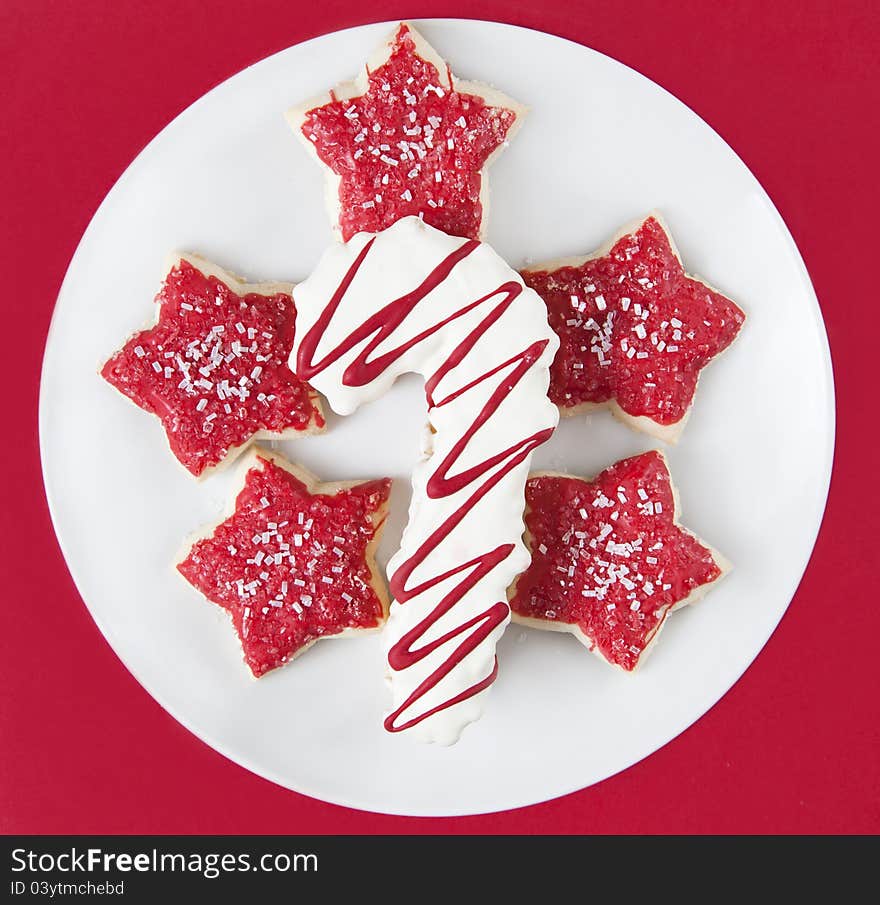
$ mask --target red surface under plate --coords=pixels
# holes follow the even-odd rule
[[[745,0],[713,15],[702,2],[645,2],[623,20],[613,5],[556,6],[535,0],[408,4],[397,2],[310,4],[255,0],[244,14],[240,3],[169,2],[133,4],[10,0],[0,5],[0,56],[6,69],[0,149],[0,238],[7,255],[6,330],[16,341],[4,343],[5,423],[19,426],[6,465],[0,527],[4,619],[0,642],[0,831],[17,832],[797,832],[880,832],[880,699],[876,694],[876,539],[880,533],[880,484],[865,477],[865,465],[880,437],[876,419],[875,294],[858,259],[872,250],[852,237],[872,235],[877,219],[870,192],[880,148],[878,71],[876,5],[867,1],[825,5]],[[549,803],[490,817],[431,820],[384,817],[332,806],[280,789],[225,760],[183,729],[144,692],[104,642],[73,587],[54,538],[41,485],[36,416],[41,356],[52,308],[68,262],[99,202],[134,156],[170,119],[218,82],[270,53],[324,32],[370,20],[457,14],[523,24],[578,40],[637,68],[684,100],[730,141],[772,196],[801,248],[822,305],[837,369],[838,448],[830,501],[813,559],[792,605],[762,654],[722,701],[685,733],[645,761],[594,787]]]

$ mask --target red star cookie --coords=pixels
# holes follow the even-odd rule
[[[533,562],[511,589],[512,620],[538,628],[569,632],[606,661],[629,672],[635,669],[647,653],[670,611],[698,600],[730,567],[722,556],[677,524],[678,502],[663,455],[656,450],[620,461],[589,481],[565,475],[536,473],[527,482],[525,523]]]
[[[344,242],[360,231],[379,232],[406,215],[421,215],[427,223],[453,235],[477,239],[483,235],[488,193],[485,169],[519,126],[527,109],[489,86],[456,80],[445,62],[413,27],[403,22],[352,83],[345,83],[286,114],[293,129],[327,169],[327,198],[334,229]]]
[[[248,453],[243,468],[243,482],[229,517],[206,531],[194,544],[177,568],[184,578],[210,600],[228,611],[241,641],[245,661],[256,678],[289,661],[321,638],[343,636],[379,628],[388,616],[388,595],[373,557],[386,516],[391,479],[323,484],[305,470],[263,450]]]
[[[533,266],[522,273],[524,281],[541,295],[548,307],[550,323],[562,343],[551,370],[550,398],[558,404],[564,416],[606,405],[628,425],[667,442],[676,442],[689,414],[701,369],[733,341],[746,317],[737,305],[700,280],[686,274],[668,232],[657,218],[651,215],[635,228],[620,233],[606,249],[588,256]]]
[[[156,325],[135,335],[103,365],[102,376],[141,408],[156,415],[163,424],[172,452],[188,471],[197,477],[224,461],[228,462],[253,439],[317,432],[325,425],[317,393],[292,373],[287,364],[294,337],[295,311],[289,284],[245,284],[200,257],[176,256],[157,298]]]

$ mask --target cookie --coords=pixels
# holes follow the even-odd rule
[[[671,611],[701,598],[731,567],[721,555],[678,524],[678,502],[664,456],[657,450],[620,461],[590,480],[560,474],[540,473],[530,477],[526,489],[527,542],[532,554],[531,564],[511,588],[510,601],[515,622],[538,628],[570,632],[606,662],[630,672],[644,660]]]
[[[488,198],[486,169],[520,125],[526,108],[489,86],[457,80],[441,57],[410,24],[401,23],[386,43],[372,57],[356,79],[287,112],[291,127],[326,169],[328,206],[335,233],[345,241],[360,231],[379,232],[406,215],[419,215],[428,223],[452,235],[474,238],[484,235]]]
[[[391,479],[322,483],[306,470],[262,449],[253,449],[242,462],[242,480],[229,516],[194,540],[176,569],[205,598],[227,610],[241,641],[245,662],[256,678],[284,664],[322,638],[349,636],[381,628],[388,614],[388,595],[374,558],[386,515]]]
[[[490,247],[475,240],[449,236],[414,217],[406,217],[378,235],[360,233],[344,245],[331,246],[310,278],[297,287],[298,325],[290,367],[324,394],[333,410],[344,415],[387,391],[399,375],[412,371],[425,377],[429,427],[425,457],[413,468],[410,516],[399,551],[388,565],[393,601],[385,634],[393,708],[385,723],[386,729],[445,744],[455,742],[465,725],[480,717],[485,693],[496,676],[495,645],[509,619],[506,588],[530,560],[522,539],[524,488],[532,451],[549,438],[557,423],[559,410],[548,400],[549,367],[558,346],[541,300]]]
[[[690,413],[701,369],[733,342],[746,317],[736,304],[700,280],[685,273],[671,237],[658,217],[651,216],[618,234],[606,248],[591,255],[531,266],[521,274],[527,285],[536,290],[547,304],[551,326],[560,338],[560,349],[552,367],[550,394],[565,416],[605,406],[630,426],[666,442],[676,442]]]
[[[155,325],[134,335],[103,365],[101,376],[138,406],[160,418],[173,454],[192,475],[199,477],[222,464],[227,464],[254,439],[296,436],[319,431],[325,426],[318,394],[290,371],[287,361],[293,340],[295,316],[291,285],[278,283],[246,284],[215,265],[193,255],[175,255],[157,297]]]

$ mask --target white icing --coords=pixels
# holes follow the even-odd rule
[[[433,392],[436,406],[427,413],[433,432],[424,458],[414,466],[412,502],[401,548],[388,565],[390,579],[444,521],[464,505],[503,463],[447,497],[429,498],[426,491],[428,481],[519,360],[442,405],[442,400],[543,340],[547,345],[448,471],[452,477],[557,424],[558,410],[548,399],[549,369],[559,343],[548,324],[545,304],[489,246],[481,244],[456,264],[445,281],[423,298],[399,326],[372,352],[371,361],[426,331],[432,331],[363,386],[345,385],[343,373],[370,340],[362,341],[318,373],[306,376],[337,413],[345,415],[387,391],[399,375],[413,371],[429,379],[506,295],[495,291],[507,282],[523,287],[504,312],[482,335],[460,364],[445,374]],[[415,217],[406,217],[376,236],[363,233],[327,251],[313,274],[296,288],[297,330],[290,366],[296,369],[298,350],[366,244],[374,240],[317,346],[312,361],[318,363],[381,308],[417,288],[437,266],[468,241],[433,229]],[[455,629],[500,602],[506,606],[506,590],[517,574],[527,567],[530,558],[523,541],[524,488],[531,457],[530,452],[469,510],[465,517],[413,572],[406,584],[407,590],[505,544],[514,550],[491,570],[421,637],[419,647]],[[397,726],[451,700],[492,673],[496,643],[511,615],[507,617],[444,677],[400,715]],[[422,739],[449,745],[457,740],[464,726],[480,717],[486,690],[439,711],[405,731]],[[459,573],[402,604],[393,601],[385,635],[387,651],[425,618],[465,573]],[[400,670],[389,669],[394,711],[457,649],[472,630],[451,639],[423,659]],[[473,302],[492,293],[491,299],[436,330],[432,328]]]

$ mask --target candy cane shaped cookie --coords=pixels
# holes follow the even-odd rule
[[[388,566],[393,601],[385,638],[393,704],[384,727],[443,744],[455,743],[464,727],[481,716],[484,695],[498,673],[494,647],[510,617],[505,588],[530,562],[523,540],[524,488],[532,452],[550,437],[557,423],[557,409],[548,399],[549,369],[558,345],[542,301],[487,244],[445,234],[409,216],[379,234],[359,233],[346,244],[329,248],[311,277],[295,289],[298,318],[291,365],[300,378],[310,381],[337,413],[345,415],[387,391],[398,376],[412,371],[425,376],[431,449],[412,471],[413,497],[401,547]]]

